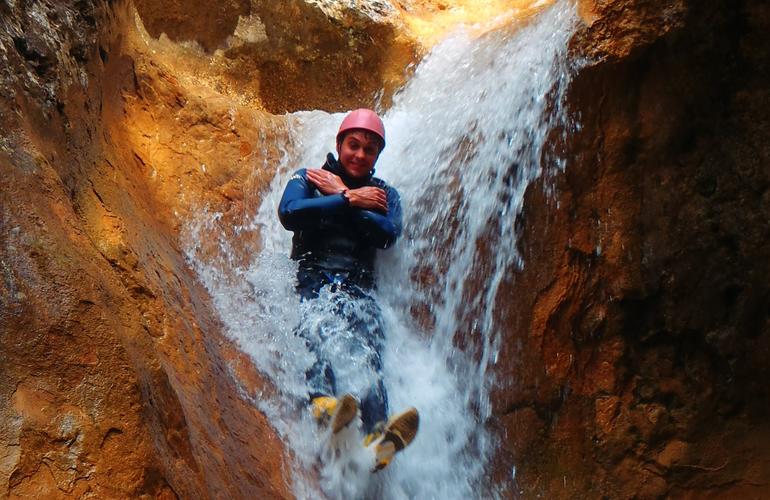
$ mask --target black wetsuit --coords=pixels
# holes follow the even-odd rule
[[[386,249],[394,243],[401,231],[401,208],[398,192],[381,180],[370,175],[362,179],[348,178],[339,162],[330,153],[323,168],[339,176],[349,189],[367,186],[379,187],[386,192],[388,208],[387,214],[351,207],[344,195],[323,195],[306,178],[306,169],[299,169],[291,178],[285,189],[279,207],[279,218],[284,228],[294,232],[291,257],[299,263],[297,290],[303,300],[315,299],[325,285],[336,294],[334,312],[346,320],[350,335],[346,336],[347,350],[370,368],[374,376],[374,382],[365,394],[359,394],[364,431],[370,432],[376,423],[387,419],[387,397],[381,377],[381,355],[383,340],[382,318],[379,308],[370,294],[374,287],[374,265],[377,249]],[[323,395],[337,395],[334,367],[325,354],[325,344],[336,340],[325,338],[323,332],[313,331],[308,325],[300,325],[299,332],[318,359],[307,374],[312,397]]]

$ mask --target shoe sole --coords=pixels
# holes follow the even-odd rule
[[[332,430],[335,434],[347,426],[356,417],[358,410],[357,400],[351,394],[345,394],[340,398],[337,409],[334,415],[332,423]]]
[[[400,451],[407,446],[414,440],[419,428],[419,414],[415,408],[410,408],[404,412],[391,418],[385,428],[384,432],[385,436],[383,441],[390,441],[394,443],[396,451]]]
[[[373,473],[381,470],[389,464],[395,454],[401,451],[413,441],[419,429],[419,414],[415,408],[411,408],[396,416],[392,417],[386,425],[382,437],[375,447],[376,464]]]

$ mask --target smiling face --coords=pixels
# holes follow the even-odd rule
[[[338,143],[337,150],[340,162],[347,175],[353,178],[362,178],[368,175],[374,167],[380,153],[381,143],[379,138],[374,134],[370,132],[362,130],[352,130],[345,135],[341,142]]]

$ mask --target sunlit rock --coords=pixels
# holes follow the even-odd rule
[[[138,0],[131,2],[0,2],[0,277],[0,496],[48,498],[200,498],[290,498],[291,454],[255,403],[275,390],[249,358],[228,340],[210,297],[181,248],[180,233],[191,214],[205,207],[218,231],[201,232],[200,257],[220,256],[222,242],[205,236],[235,233],[257,210],[283,156],[297,150],[289,140],[287,112],[310,110],[341,111],[364,105],[387,109],[427,53],[457,26],[483,42],[488,33],[514,33],[555,2],[497,1],[171,1]],[[576,71],[566,97],[567,113],[580,126],[549,136],[567,161],[565,170],[541,177],[526,190],[523,210],[509,224],[520,229],[520,266],[512,266],[494,297],[501,338],[493,369],[500,383],[491,391],[489,429],[500,442],[485,478],[505,496],[552,498],[757,497],[768,491],[768,411],[767,228],[770,212],[768,181],[767,10],[761,2],[623,1],[578,1],[581,28],[568,44]],[[265,244],[257,231],[242,231],[227,257],[244,264]],[[428,261],[417,279],[428,290],[447,266],[446,256],[423,255]],[[426,331],[437,323],[430,292],[412,307]],[[481,359],[471,335],[459,335],[448,344]],[[456,189],[431,201],[461,206],[460,191]],[[476,138],[470,135],[454,150],[462,161]],[[477,241],[481,254],[491,256],[497,247]],[[448,238],[462,228],[447,221]],[[483,271],[491,258],[474,263]]]

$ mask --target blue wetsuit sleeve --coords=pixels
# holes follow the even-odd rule
[[[386,187],[388,210],[387,215],[368,210],[359,210],[357,220],[358,227],[367,237],[374,246],[381,249],[385,249],[391,246],[397,239],[401,232],[402,226],[402,215],[400,201],[400,197],[397,191],[391,187]]]
[[[314,193],[315,187],[306,178],[304,169],[299,169],[291,178],[287,184],[281,199],[278,210],[279,218],[284,228],[290,231],[296,231],[315,228],[322,224],[324,219],[335,215],[348,208],[348,203],[342,194],[315,197]]]

